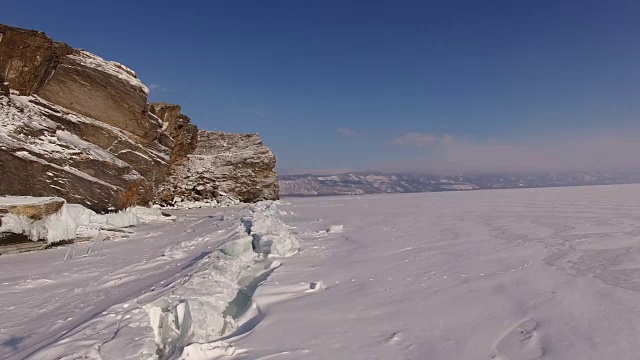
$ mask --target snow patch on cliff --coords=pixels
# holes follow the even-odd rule
[[[84,65],[104,72],[114,76],[132,85],[132,86],[140,88],[144,93],[148,95],[149,91],[148,87],[143,84],[137,77],[137,74],[129,68],[115,61],[109,61],[91,53],[84,51],[78,51],[80,52],[68,55],[70,57]]]
[[[117,189],[115,186],[71,166],[62,164],[67,163],[71,160],[83,158],[109,163],[120,169],[130,167],[127,163],[99,146],[84,140],[74,134],[64,130],[59,130],[57,123],[45,117],[45,113],[50,115],[61,111],[61,109],[34,96],[12,96],[10,98],[0,97],[0,147],[6,150],[12,151],[14,155],[29,161],[35,161],[55,168],[61,171],[71,173],[84,179]],[[91,123],[96,121],[70,112],[66,116],[78,122],[83,121]],[[136,171],[132,169],[129,174],[123,175],[133,180],[142,179],[141,175]],[[32,101],[42,102],[46,107],[33,106]],[[164,160],[159,156],[159,160]]]

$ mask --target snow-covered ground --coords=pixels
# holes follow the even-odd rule
[[[483,191],[350,197],[287,199],[292,204],[284,209],[296,213],[286,218],[289,223],[296,226],[302,240],[303,252],[285,261],[256,292],[254,313],[258,314],[246,335],[230,340],[239,349],[247,349],[238,359],[414,359],[447,360],[482,359],[637,360],[640,354],[640,185]],[[319,232],[337,224],[345,225],[343,231],[326,234]],[[310,289],[311,282],[322,283],[321,290]]]
[[[246,306],[243,293],[255,287],[253,282],[279,266],[277,259],[296,254],[300,248],[297,240],[280,219],[280,214],[273,202],[265,202],[258,205],[176,211],[176,221],[151,223],[137,229],[131,237],[114,241],[105,241],[101,238],[90,242],[29,253],[0,256],[0,359],[167,359],[179,356],[184,346],[189,345],[191,350],[234,332],[238,326],[234,318],[235,312],[226,312],[229,303],[241,310]],[[222,344],[219,349],[202,349],[208,355],[235,353],[234,347]],[[140,213],[142,222],[153,220],[153,216]],[[253,242],[260,251],[253,251]]]
[[[255,207],[178,210],[176,223],[146,224],[128,239],[103,243],[105,250],[63,261],[67,248],[0,257],[0,358],[7,359],[305,359],[411,359],[447,360],[482,359],[637,360],[640,334],[640,185],[611,186],[288,199],[286,205],[261,204]],[[257,255],[256,251],[277,253],[291,257]]]

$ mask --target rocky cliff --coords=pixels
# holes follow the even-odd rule
[[[184,202],[205,202],[212,199],[229,196],[250,202],[269,199],[279,199],[279,193],[277,175],[274,170],[276,159],[271,150],[264,145],[257,134],[236,134],[220,132],[199,131],[197,143],[193,152],[177,162],[172,168],[171,173],[166,182],[162,185],[157,193],[157,201],[162,204],[175,205]]]
[[[228,196],[243,201],[278,198],[274,156],[257,135],[247,135],[199,132],[177,104],[148,103],[148,89],[137,77],[135,72],[123,65],[52,40],[42,32],[21,29],[0,24],[0,195],[58,196],[72,203],[79,203],[97,211],[117,210],[136,204],[147,205],[156,198],[167,204],[177,197],[202,201]]]

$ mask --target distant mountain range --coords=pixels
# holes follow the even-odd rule
[[[279,176],[280,196],[313,196],[354,195],[388,193],[405,193],[428,192],[454,191],[486,189],[557,187],[593,185],[621,184],[640,183],[640,173],[611,173],[589,172],[545,173],[521,173],[443,176],[405,173],[389,173],[356,172],[331,175],[316,175],[308,174]]]

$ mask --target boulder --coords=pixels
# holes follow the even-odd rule
[[[238,134],[219,132],[200,131],[195,151],[178,163],[174,164],[166,183],[162,185],[157,193],[156,201],[165,204],[170,205],[176,197],[184,201],[204,201],[228,196],[236,198],[244,202],[254,202],[262,200],[275,200],[279,198],[278,191],[277,175],[275,171],[276,158],[269,148],[264,146],[258,134]]]
[[[39,96],[46,100],[74,111],[86,116],[127,131],[148,140],[156,140],[162,124],[154,118],[147,116],[146,103],[149,89],[138,80],[135,72],[116,62],[107,61],[97,56],[82,50],[75,50],[71,54],[60,57],[53,73],[37,92]]]
[[[11,252],[17,252],[41,249],[45,246],[42,242],[38,243],[34,243],[34,239],[31,238],[31,225],[42,223],[44,219],[59,212],[65,204],[65,200],[61,198],[49,197],[12,196],[8,197],[0,197],[0,254]],[[39,235],[39,228],[33,229],[35,237]]]

